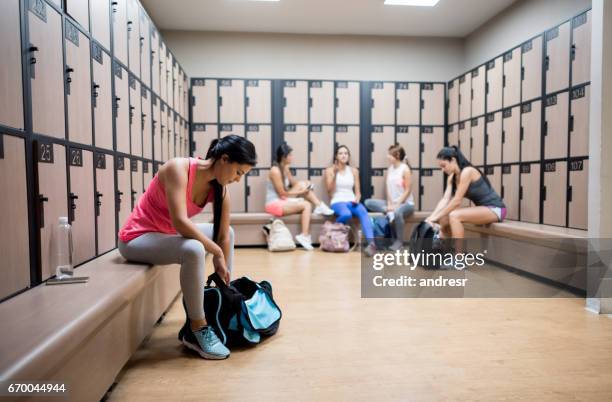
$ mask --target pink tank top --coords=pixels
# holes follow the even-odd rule
[[[177,233],[172,224],[169,212],[164,188],[156,174],[143,195],[139,200],[125,223],[119,232],[119,239],[125,243],[143,234],[150,232],[159,232],[169,234],[175,234]],[[187,185],[186,198],[187,214],[189,218],[201,212],[206,204],[213,200],[214,194],[212,187],[203,206],[198,205],[192,201],[192,189],[197,168],[198,160],[194,158],[189,158],[188,181]]]

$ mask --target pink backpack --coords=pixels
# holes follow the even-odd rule
[[[351,250],[349,242],[349,235],[352,230],[350,226],[336,222],[326,221],[323,226],[320,233],[319,240],[321,250],[331,252],[347,252]],[[355,242],[353,249],[357,243]]]

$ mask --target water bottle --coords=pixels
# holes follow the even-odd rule
[[[68,222],[68,217],[60,217],[55,233],[55,239],[56,269],[56,279],[67,279],[72,277],[74,272],[72,262],[73,247],[71,226]]]

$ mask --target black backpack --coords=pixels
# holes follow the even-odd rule
[[[410,252],[415,253],[422,252],[428,254],[443,253],[443,249],[439,240],[437,230],[432,225],[425,221],[421,221],[412,231],[410,239]],[[429,258],[428,260],[429,264],[422,264],[423,268],[430,269],[437,269],[441,267],[438,263],[438,258]]]

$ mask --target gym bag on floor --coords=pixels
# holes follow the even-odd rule
[[[351,250],[351,247],[349,241],[349,235],[352,230],[350,226],[337,222],[326,221],[321,229],[319,237],[320,249],[324,251],[333,252],[347,252]],[[356,241],[354,247],[356,246]]]
[[[295,249],[296,245],[290,232],[282,220],[278,219],[274,219],[273,221],[263,226],[262,229],[266,238],[269,251],[289,251]]]
[[[438,232],[432,225],[425,221],[421,221],[412,231],[409,244],[410,244],[410,252],[415,253],[422,252],[428,254],[439,253],[443,253],[438,236]],[[423,268],[437,269],[441,267],[437,264],[437,258],[429,258],[430,264],[422,264]]]

